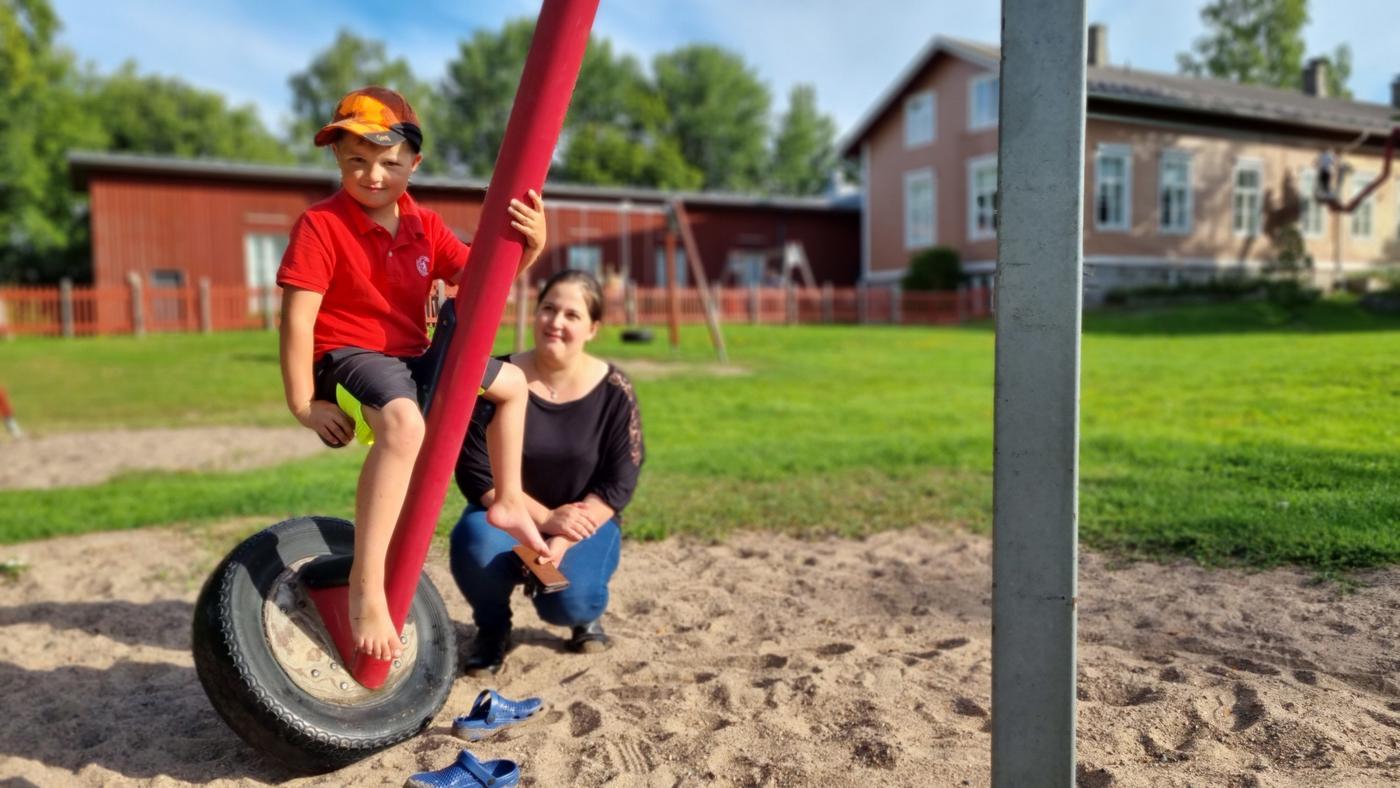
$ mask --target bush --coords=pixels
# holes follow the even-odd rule
[[[1158,301],[1207,299],[1224,301],[1242,299],[1265,289],[1267,283],[1263,280],[1238,276],[1226,276],[1203,281],[1184,281],[1173,284],[1157,284],[1126,288],[1112,288],[1105,295],[1105,303],[1112,305],[1123,305],[1142,300]]]
[[[958,253],[949,247],[937,246],[918,253],[911,258],[909,269],[902,281],[903,289],[911,291],[923,291],[956,290],[964,278]]]

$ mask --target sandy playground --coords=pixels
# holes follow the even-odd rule
[[[493,685],[509,697],[540,695],[552,705],[543,718],[473,748],[481,757],[519,760],[526,786],[856,785],[927,786],[987,785],[990,731],[990,541],[952,528],[922,525],[861,540],[808,540],[745,533],[717,546],[684,539],[626,545],[606,623],[616,642],[611,652],[584,656],[561,651],[563,631],[542,625],[517,596],[518,647]],[[1080,616],[1079,784],[1086,786],[1379,786],[1400,783],[1400,569],[1370,573],[1352,593],[1297,571],[1208,571],[1190,564],[1127,564],[1087,551],[1082,560]],[[412,772],[446,765],[462,744],[448,733],[452,716],[465,712],[483,682],[464,677],[425,734],[342,771],[314,778],[289,774],[242,743],[218,718],[197,683],[189,651],[189,626],[197,587],[224,551],[258,523],[234,522],[207,528],[166,528],[91,535],[0,547],[0,561],[22,559],[28,568],[0,584],[0,785],[398,785]],[[45,463],[0,442],[4,486],[48,486],[63,479],[61,461]],[[468,609],[450,582],[444,555],[434,552],[427,569],[449,603],[464,647],[472,635]],[[288,431],[283,448],[258,462],[296,456],[298,435]],[[188,433],[190,445],[221,443]],[[226,467],[229,457],[213,456],[207,467]],[[165,434],[165,452],[185,440]]]

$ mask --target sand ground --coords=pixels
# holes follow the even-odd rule
[[[540,720],[471,748],[484,758],[513,758],[534,786],[871,785],[908,786],[987,786],[990,734],[990,541],[984,537],[927,525],[858,540],[800,540],[748,532],[716,545],[686,539],[626,544],[606,623],[616,645],[604,654],[576,655],[562,651],[563,631],[540,623],[524,597],[515,597],[519,645],[492,686],[511,697],[539,695],[552,706]],[[1400,783],[1400,569],[1363,574],[1355,590],[1319,582],[1303,571],[1206,570],[1192,564],[1126,564],[1087,550],[1080,563],[1078,732],[1081,786],[1379,786]],[[198,528],[157,528],[0,546],[0,561],[19,559],[28,567],[0,584],[0,785],[398,785],[412,772],[446,765],[462,745],[448,729],[486,683],[463,676],[428,732],[342,771],[312,778],[290,774],[246,745],[224,726],[200,688],[188,648],[193,601],[204,578],[223,553],[259,523],[236,522]],[[447,600],[463,647],[472,635],[469,611],[450,581],[445,556],[435,550],[426,569]]]

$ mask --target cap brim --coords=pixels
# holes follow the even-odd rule
[[[405,136],[397,131],[378,125],[366,124],[354,119],[348,118],[337,122],[326,125],[315,135],[314,142],[318,147],[330,144],[340,132],[350,132],[372,143],[388,147],[407,140]]]

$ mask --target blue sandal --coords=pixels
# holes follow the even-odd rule
[[[519,784],[520,770],[515,762],[503,759],[482,762],[465,748],[452,764],[442,769],[415,774],[409,778],[405,784],[407,788],[510,788]]]
[[[475,701],[469,713],[456,718],[453,723],[453,735],[473,741],[477,741],[494,734],[508,726],[524,722],[532,718],[544,705],[539,698],[529,698],[518,702],[504,698],[491,689],[481,691]]]

